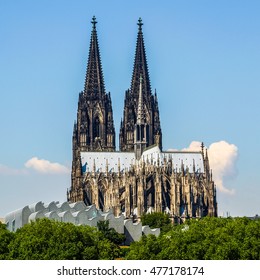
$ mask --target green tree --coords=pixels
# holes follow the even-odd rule
[[[153,242],[154,248],[150,243],[148,238],[142,238],[140,242],[131,243],[126,259],[160,259],[164,260],[181,259],[195,259],[208,260],[212,259],[227,260],[246,259],[256,260],[260,260],[260,220],[252,220],[245,218],[219,218],[208,217],[198,220],[191,220],[184,224],[174,227],[169,231],[160,235],[158,238],[153,237]]]
[[[95,245],[94,236],[94,231],[90,228],[86,228],[76,227],[72,224],[68,223],[63,223],[47,219],[41,219],[24,226],[16,231],[15,236],[10,245],[10,259],[44,259],[48,260],[57,259],[81,259],[81,255],[85,247],[90,247]]]
[[[169,215],[161,212],[156,212],[152,213],[144,214],[141,216],[141,221],[143,225],[147,225],[151,228],[160,228],[162,232],[166,232],[170,230],[172,227],[171,218],[170,220]]]
[[[0,222],[0,260],[8,259],[9,249],[8,247],[14,236],[14,234],[6,229],[6,225]]]
[[[161,252],[162,248],[161,240],[154,235],[150,235],[146,236],[144,235],[139,242],[134,242],[130,244],[129,250],[125,258],[125,259],[130,260],[150,260],[159,259],[159,253]]]
[[[124,234],[120,234],[113,228],[109,228],[109,221],[100,221],[97,223],[97,227],[99,231],[103,234],[104,238],[108,239],[109,240],[113,243],[119,245],[121,245],[125,240],[125,236]]]
[[[47,219],[41,219],[26,225],[15,232],[14,237],[9,245],[9,259],[38,260],[69,260],[76,259],[74,260],[91,259],[95,260],[100,259],[113,259],[119,255],[119,247],[113,243],[102,235],[96,228],[87,226],[78,226],[68,223],[59,222]]]

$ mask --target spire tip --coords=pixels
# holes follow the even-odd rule
[[[94,30],[96,28],[97,20],[96,22],[96,18],[94,15],[92,18],[91,24],[92,22],[93,28]]]
[[[142,29],[142,25],[143,25],[141,17],[139,17],[137,25],[139,26],[139,30],[141,31]]]

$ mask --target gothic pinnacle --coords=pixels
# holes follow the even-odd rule
[[[203,141],[201,144],[201,150],[203,158],[204,160],[204,146],[205,148]]]
[[[206,148],[206,156],[205,157],[207,161],[208,159],[208,150]]]

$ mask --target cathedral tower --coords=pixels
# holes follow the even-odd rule
[[[91,37],[88,62],[85,81],[84,91],[79,94],[77,118],[77,124],[75,128],[76,141],[81,151],[95,151],[99,150],[106,151],[115,151],[115,131],[114,127],[112,106],[110,94],[105,92],[105,87],[103,75],[96,28],[97,21],[93,16],[92,23],[92,33]]]
[[[144,120],[145,124],[150,128],[147,132],[147,146],[152,146],[150,145],[157,144],[162,149],[162,135],[160,123],[158,102],[156,93],[153,95],[151,90],[150,81],[146,56],[143,35],[142,26],[143,24],[141,18],[139,18],[138,23],[138,32],[134,64],[131,86],[130,90],[128,89],[125,93],[125,97],[123,118],[121,122],[119,139],[120,151],[134,151],[135,143],[134,134],[137,121],[138,108],[140,77],[142,77],[142,92]]]
[[[78,102],[77,120],[74,125],[73,136],[73,151],[72,172],[71,176],[72,182],[71,193],[70,197],[82,197],[82,192],[80,188],[82,180],[82,175],[81,152],[94,151],[103,151],[110,152],[115,151],[115,130],[114,126],[112,105],[110,93],[106,93],[103,75],[100,55],[96,27],[97,22],[95,16],[92,19],[92,30],[90,44],[88,61],[85,82],[84,91],[80,92]]]

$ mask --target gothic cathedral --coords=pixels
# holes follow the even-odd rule
[[[217,216],[216,187],[212,178],[207,151],[202,143],[200,152],[162,151],[162,136],[157,95],[152,93],[145,50],[141,19],[138,20],[138,31],[133,73],[130,89],[126,90],[125,95],[123,117],[121,121],[119,137],[119,151],[116,151],[115,140],[115,132],[112,105],[110,93],[106,93],[99,49],[96,26],[97,22],[93,16],[89,54],[85,82],[84,91],[80,92],[78,102],[77,120],[74,125],[72,141],[73,145],[73,153],[71,179],[71,187],[67,194],[68,202],[84,201],[86,205],[94,204],[103,211],[112,210],[116,216],[122,214],[127,218],[134,217],[139,218],[143,213],[160,212],[166,212],[175,220],[179,222],[184,219],[208,216]]]

